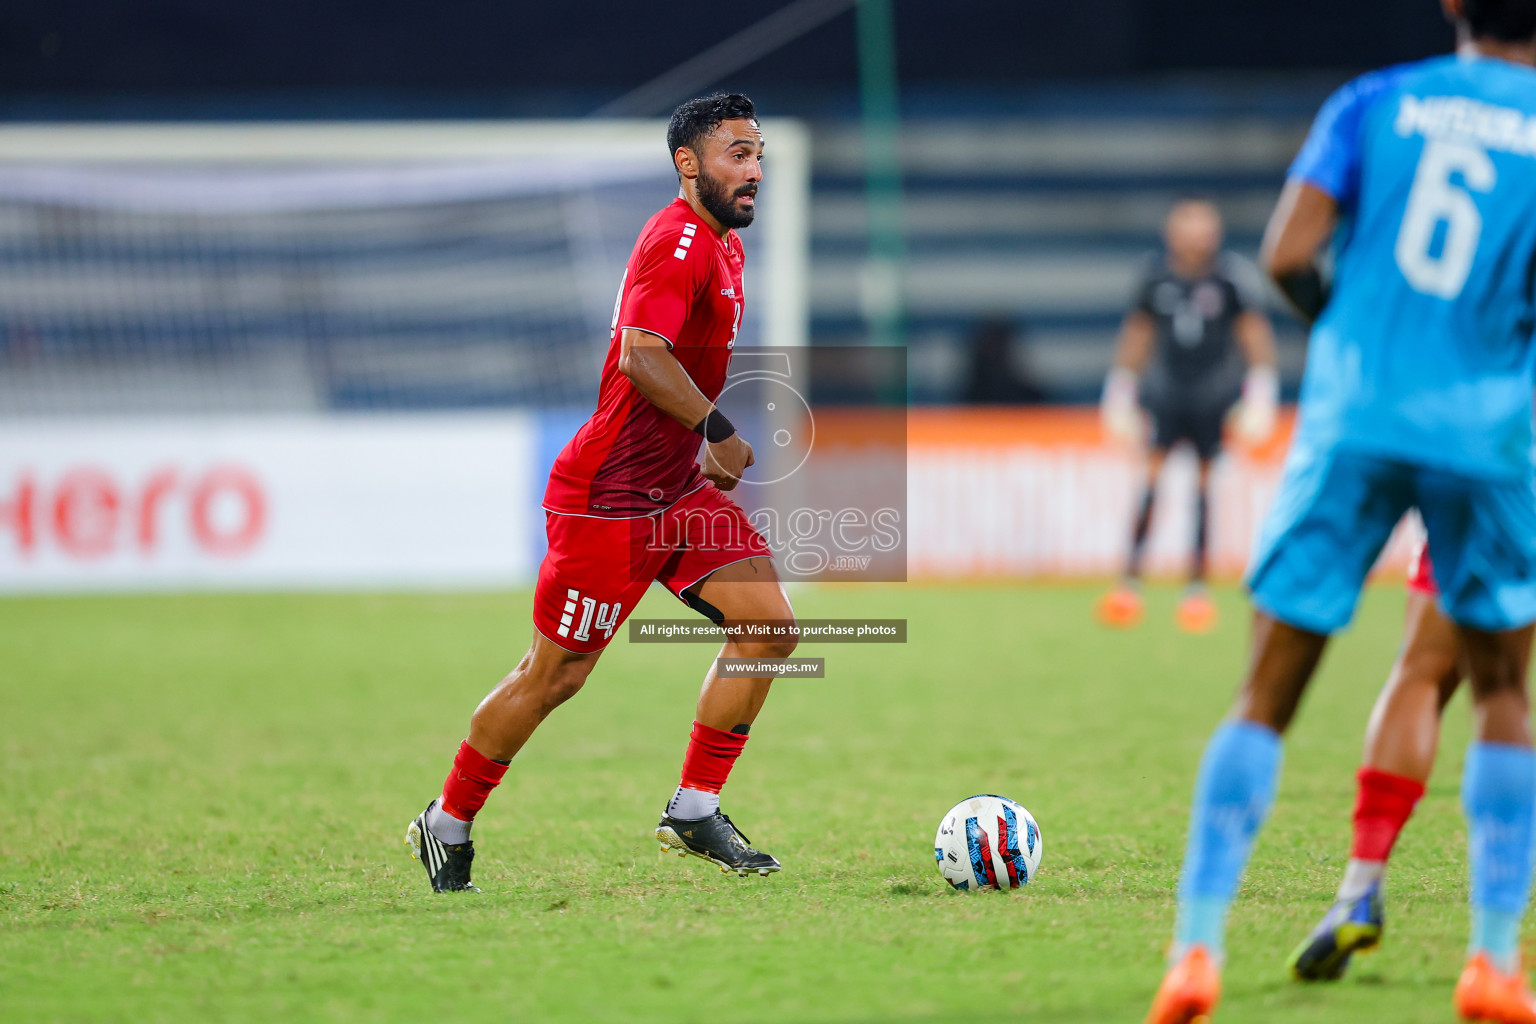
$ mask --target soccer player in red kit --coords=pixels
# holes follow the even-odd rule
[[[653,581],[720,625],[755,619],[790,624],[793,614],[766,544],[728,495],[754,461],[751,447],[713,403],[723,388],[743,311],[743,248],[736,230],[752,223],[765,146],[752,102],[743,95],[716,94],[686,102],[672,114],[666,139],[680,184],[679,197],[646,222],[624,271],[596,411],[556,458],[544,497],[549,550],[540,568],[534,599],[534,633],[528,653],[477,707],[441,792],[410,825],[405,842],[424,864],[433,890],[472,890],[470,825],[512,760],[543,719],[582,687],[611,638]],[[712,667],[704,680],[677,787],[654,833],[665,849],[710,860],[724,871],[765,875],[781,868],[775,857],[755,849],[720,809],[719,794],[766,698],[772,678],[719,677]],[[747,642],[728,633],[722,657],[785,658],[796,646],[788,635]]]
[[[1376,948],[1384,932],[1383,884],[1386,865],[1397,838],[1424,792],[1436,757],[1443,711],[1465,676],[1463,657],[1455,627],[1436,605],[1439,594],[1425,540],[1420,541],[1410,563],[1404,641],[1371,715],[1366,734],[1364,760],[1358,772],[1351,854],[1333,904],[1320,922],[1290,956],[1292,975],[1301,981],[1328,981],[1342,978],[1354,953]]]

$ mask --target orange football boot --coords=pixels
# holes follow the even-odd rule
[[[1096,604],[1096,617],[1101,624],[1114,628],[1132,628],[1140,623],[1143,612],[1143,603],[1140,594],[1132,587],[1122,584],[1102,596]]]
[[[1215,962],[1203,945],[1193,945],[1167,973],[1145,1020],[1145,1024],[1208,1024],[1220,997],[1220,974]]]
[[[1186,633],[1201,634],[1208,633],[1215,627],[1217,620],[1217,607],[1203,588],[1191,588],[1181,600],[1177,608],[1175,617],[1178,628]]]
[[[1455,988],[1453,1000],[1455,1008],[1462,1020],[1488,1022],[1495,1024],[1536,1024],[1536,1005],[1522,969],[1508,975],[1499,971],[1485,953],[1478,953],[1469,960]]]

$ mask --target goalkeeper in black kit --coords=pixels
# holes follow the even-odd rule
[[[1106,432],[1125,443],[1140,443],[1150,422],[1145,480],[1135,515],[1125,572],[1117,587],[1100,599],[1097,616],[1106,625],[1128,628],[1141,622],[1142,602],[1139,590],[1146,544],[1152,520],[1157,482],[1168,453],[1181,442],[1190,445],[1199,462],[1189,583],[1175,617],[1182,630],[1205,633],[1215,626],[1217,612],[1206,591],[1210,469],[1221,450],[1226,419],[1236,405],[1238,431],[1249,443],[1262,443],[1274,430],[1278,400],[1274,339],[1256,269],[1222,249],[1223,227],[1219,212],[1209,200],[1191,199],[1176,203],[1163,229],[1167,250],[1149,263],[1121,329],[1115,359],[1104,388],[1101,410]]]

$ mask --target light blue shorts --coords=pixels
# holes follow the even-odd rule
[[[1292,626],[1317,633],[1333,633],[1349,623],[1366,577],[1398,521],[1409,508],[1417,507],[1424,521],[1442,608],[1453,621],[1481,630],[1505,631],[1536,622],[1536,477],[1519,481],[1483,479],[1344,449],[1292,449],[1280,487],[1260,534],[1246,582],[1257,608]]]

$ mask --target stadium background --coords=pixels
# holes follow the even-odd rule
[[[1239,588],[1214,585],[1222,623],[1208,635],[1174,629],[1178,585],[1149,581],[1141,629],[1104,631],[1093,608],[1125,540],[1134,458],[1102,444],[1093,403],[1131,278],[1173,196],[1209,190],[1229,216],[1232,247],[1251,256],[1285,166],[1318,102],[1355,71],[1449,46],[1434,0],[894,3],[895,61],[842,2],[582,4],[11,0],[0,12],[0,686],[0,1022],[408,1020],[932,1024],[1141,1020],[1163,967],[1195,768],[1241,670],[1247,633]],[[801,646],[827,663],[825,681],[777,684],[727,789],[727,808],[786,868],[775,878],[740,880],[657,852],[649,830],[675,774],[708,645],[616,642],[584,692],[542,725],[475,826],[477,897],[431,894],[400,836],[442,778],[469,711],[527,643],[541,469],[589,405],[622,261],[640,219],[671,194],[659,127],[594,120],[604,108],[655,118],[631,93],[725,39],[723,84],[748,90],[771,118],[774,157],[751,262],[748,337],[799,341],[831,359],[844,426],[872,418],[842,345],[899,338],[910,350],[910,584],[796,587],[799,616],[907,619],[909,643]],[[1402,635],[1403,587],[1369,587],[1353,628],[1332,646],[1289,740],[1284,781],[1233,912],[1222,1021],[1443,1023],[1466,942],[1466,861],[1457,786],[1470,715],[1450,707],[1435,777],[1393,856],[1390,940],[1338,987],[1287,984],[1284,955],[1331,903],[1347,844],[1360,733]],[[1014,894],[955,893],[933,869],[931,838],[942,810],[974,792],[1008,793],[1038,818],[1046,847],[1040,875]],[[1284,440],[1224,464],[1215,501],[1219,565],[1237,571]],[[1187,533],[1185,468],[1171,473],[1156,541],[1159,570],[1177,574]],[[1001,405],[966,400],[977,338],[992,338],[980,380],[1005,386]],[[1294,396],[1301,335],[1280,316],[1286,389]],[[636,617],[677,616],[678,604],[653,590]],[[892,181],[901,184],[901,237],[891,239]]]
[[[1106,1],[1074,5],[894,4],[892,49],[869,5],[804,0],[772,10],[703,12],[664,5],[585,4],[578,20],[558,8],[473,3],[427,17],[408,5],[206,5],[10,4],[0,23],[0,275],[0,589],[514,584],[528,579],[542,549],[537,501],[547,460],[591,402],[612,292],[637,221],[670,195],[663,146],[638,143],[617,159],[597,142],[563,164],[522,155],[486,169],[474,148],[399,176],[400,149],[439,147],[428,121],[484,137],[532,119],[654,118],[706,83],[749,91],[765,114],[806,132],[808,196],[776,264],[788,285],[749,286],[747,338],[824,346],[901,343],[909,350],[909,557],[913,576],[1086,576],[1114,571],[1131,498],[1133,455],[1103,445],[1083,404],[1095,400],[1130,285],[1172,198],[1192,192],[1215,196],[1228,221],[1230,247],[1251,257],[1287,163],[1321,97],[1356,69],[1444,50],[1451,36],[1431,3],[1404,5],[1385,32],[1375,4]],[[1230,457],[1218,478],[1214,563],[1236,573],[1273,482],[1280,444]],[[1175,570],[1188,530],[1187,465],[1175,462],[1151,550],[1155,569]],[[219,135],[297,127],[278,158],[231,158]],[[1298,327],[1277,308],[1284,387],[1293,395],[1304,351]],[[374,131],[387,142],[372,162],[357,156],[359,133],[328,146],[302,130],[313,121],[321,134]],[[67,139],[121,130],[126,141],[83,158]],[[199,154],[172,159],[146,123],[166,123]],[[702,73],[639,88],[708,50]],[[756,249],[775,210],[770,177],[763,223],[746,235]]]

